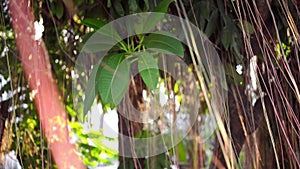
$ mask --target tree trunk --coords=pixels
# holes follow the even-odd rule
[[[9,8],[12,20],[17,46],[18,47],[24,71],[34,98],[34,103],[36,105],[42,127],[47,139],[48,146],[51,152],[55,162],[59,168],[77,168],[75,169],[85,168],[80,158],[76,153],[75,145],[70,143],[67,122],[67,115],[62,102],[62,98],[60,94],[56,83],[51,71],[51,67],[47,50],[42,39],[35,39],[34,18],[31,6],[30,1],[26,0],[11,0],[9,3]]]
[[[11,144],[11,135],[10,130],[9,130],[11,126],[7,125],[9,126],[4,125],[10,120],[9,116],[9,112],[8,111],[10,104],[9,100],[3,101],[1,99],[0,112],[0,162],[2,160],[4,156],[10,148]]]
[[[229,126],[230,132],[228,131],[226,132],[230,135],[231,143],[234,149],[235,156],[237,159],[239,155],[246,140],[247,136],[251,135],[258,127],[262,121],[263,115],[261,101],[257,101],[257,102],[253,108],[253,119],[251,116],[251,104],[248,100],[246,94],[245,96],[244,87],[239,85],[237,86],[232,86],[228,92],[228,103],[229,109],[228,107],[229,115],[228,120],[224,120],[225,122],[229,122],[229,124],[224,124]],[[218,141],[216,139],[215,143],[214,156],[213,154],[212,162],[210,168],[227,168],[227,167],[222,150]]]
[[[135,122],[127,119],[125,115],[134,115],[129,111],[132,111],[128,107],[129,104],[132,104],[133,107],[140,111],[144,108],[143,103],[144,103],[143,98],[142,91],[143,93],[144,84],[142,80],[140,75],[138,73],[131,81],[129,87],[129,100],[126,98],[122,101],[120,107],[119,105],[120,110],[124,112],[125,114],[118,112],[119,122],[119,132],[121,136],[119,137],[119,169],[126,169],[128,168],[133,169],[131,168],[139,169],[144,168],[144,158],[139,158],[123,157],[122,155],[124,151],[128,151],[132,153],[133,157],[137,153],[132,150],[133,146],[131,142],[127,140],[125,142],[125,140],[122,136],[127,136],[131,138],[132,138],[139,132],[143,129],[143,123]],[[142,114],[136,114],[136,115],[138,119],[143,116],[140,115]]]

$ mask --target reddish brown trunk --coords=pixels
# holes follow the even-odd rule
[[[51,67],[48,54],[42,39],[34,40],[34,36],[35,32],[34,27],[34,18],[31,7],[30,1],[26,0],[9,0],[9,5],[17,46],[18,47],[24,71],[34,97],[34,102],[38,111],[41,124],[47,139],[47,142],[58,168],[74,168],[78,169],[85,168],[76,152],[76,150],[74,145],[70,143],[67,125],[67,116],[62,102],[62,98],[59,92],[51,71]]]

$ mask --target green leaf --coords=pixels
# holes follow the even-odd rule
[[[138,5],[136,1],[137,0],[128,0],[129,13],[131,14],[136,13],[138,9]]]
[[[210,37],[215,30],[217,26],[219,14],[218,10],[217,9],[213,11],[209,18],[207,25],[205,29],[205,33],[207,37]]]
[[[188,11],[188,17],[192,19],[190,21],[192,22],[200,28],[200,30],[204,30],[206,22],[207,22],[208,18],[206,20],[204,17],[202,13],[201,14],[201,10],[192,10]],[[192,8],[197,9],[201,7],[195,6]],[[209,18],[209,13],[208,16]]]
[[[237,41],[233,41],[231,45],[231,46],[235,53],[235,56],[234,54],[237,64],[242,64],[243,59],[243,55],[241,54],[239,50]]]
[[[91,107],[95,99],[96,95],[96,88],[95,90],[96,82],[95,84],[96,80],[97,70],[98,70],[99,64],[95,64],[93,68],[89,79],[87,85],[85,94],[84,105],[84,116],[86,115],[88,111]]]
[[[118,33],[114,28],[109,25],[105,26],[98,31],[96,32],[102,35],[109,36],[107,37],[112,37],[114,39],[119,42],[122,40]]]
[[[66,109],[68,113],[71,117],[75,117],[77,115],[76,111],[75,111],[68,105],[66,105]]]
[[[148,138],[149,136],[149,132],[146,130],[142,130],[140,131],[133,137],[137,139],[142,138]]]
[[[179,160],[182,162],[187,162],[187,158],[186,151],[185,147],[182,141],[180,142],[179,142],[177,146],[178,146],[178,149],[179,153],[178,151],[179,156]]]
[[[50,7],[53,14],[54,15],[59,19],[61,19],[61,18],[63,15],[64,9],[63,2],[61,1],[57,1],[50,3]]]
[[[58,1],[55,6],[56,8],[55,12],[56,10],[55,14],[59,20],[60,19],[61,19],[64,13],[64,9],[63,2],[62,1]]]
[[[243,20],[243,26],[247,33],[248,32],[250,35],[254,33],[254,29],[252,25],[252,24],[245,20]]]
[[[171,3],[175,0],[164,0],[158,4],[152,11],[157,13],[152,13],[147,17],[148,18],[143,20],[143,24],[140,25],[143,25],[144,32],[148,32],[154,28],[163,18],[165,16],[164,13],[166,13],[170,4]],[[159,13],[161,14],[158,14]]]
[[[144,0],[144,3],[145,7],[144,7],[146,11],[149,10],[149,0]]]
[[[128,87],[129,83],[129,66],[125,63],[127,62],[121,62],[125,59],[125,55],[126,54],[122,53],[121,54],[117,54],[105,57],[102,62],[99,70],[97,74],[97,82],[98,90],[100,94],[102,102],[104,105],[108,104],[112,107],[113,107],[119,103],[122,99]]]
[[[117,42],[113,37],[105,36],[99,36],[99,38],[96,38],[96,36],[92,36],[92,38],[89,38],[84,47],[82,48],[84,52],[91,53],[103,51],[107,51],[111,49]]]
[[[140,52],[142,53],[138,53],[138,68],[143,80],[148,87],[152,90],[153,90],[157,87],[159,75],[159,72],[157,64],[153,57],[153,55],[147,52]]]
[[[84,158],[83,161],[86,165],[94,167],[97,166],[98,162],[94,161],[90,161],[88,158]],[[87,156],[88,156],[88,155],[87,154]]]
[[[107,0],[107,8],[111,8],[112,4],[111,5],[111,0]]]
[[[114,8],[114,9],[119,16],[124,16],[125,14],[125,12],[120,0],[115,0],[115,2],[114,0],[112,4]]]
[[[79,45],[79,50],[82,50],[84,46],[88,40],[95,32],[91,32],[87,33],[81,36],[82,41]]]
[[[199,9],[200,14],[206,19],[209,19],[210,9],[211,9],[210,6],[210,1],[200,1],[194,5],[197,5],[193,8],[195,9]]]
[[[217,5],[218,6],[216,6],[218,10],[219,10],[221,15],[224,16],[225,16],[224,3],[223,1],[216,1]]]
[[[118,68],[114,75],[114,77],[111,84],[112,88],[112,97],[114,105],[116,105],[120,103],[124,96],[128,88],[129,84],[130,68],[127,62],[124,60],[123,62],[119,64]]]
[[[182,43],[177,39],[170,35],[157,33],[153,33],[148,36],[144,38],[144,42],[143,43],[146,48],[151,49],[155,49],[156,51],[165,52],[165,53],[177,55],[183,57],[184,55],[184,49]]]
[[[167,159],[167,155],[165,153],[161,153],[163,154],[160,154],[147,158],[145,163],[146,163],[151,165],[147,165],[146,164],[145,169],[153,169],[151,168],[160,169],[171,169],[170,161],[171,160]]]
[[[152,12],[157,12],[166,13],[170,4],[171,3],[175,0],[164,0],[158,4],[153,10]]]
[[[234,41],[234,39],[236,35],[235,31],[237,31],[236,27],[231,18],[227,16],[225,16],[223,17],[225,24],[225,26],[222,31],[221,36],[221,41],[223,45],[226,50],[231,46]]]
[[[76,5],[77,6],[81,6],[81,5],[83,2],[83,0],[76,0],[74,1]]]
[[[96,30],[97,30],[104,26],[106,23],[98,19],[94,18],[85,18],[81,23]]]
[[[229,49],[228,48],[232,40],[232,35],[231,30],[227,27],[225,27],[222,32],[221,37],[221,41],[225,49]]]
[[[170,32],[164,31],[158,30],[160,31],[156,31],[151,34],[155,34],[167,36],[171,38],[173,38],[179,41],[181,40],[175,35]]]
[[[97,30],[98,31],[88,33],[82,36],[83,42],[85,43],[82,48],[83,51],[90,53],[109,50],[118,43],[122,41],[122,40],[117,31],[109,25],[102,25],[104,26]],[[99,23],[98,26],[100,25]]]
[[[90,35],[86,35],[88,36],[84,38],[87,38],[85,46],[81,49],[84,49],[82,50],[89,53],[90,52],[96,52],[109,50],[119,42],[122,41],[122,40],[119,35],[113,28],[108,25],[106,25],[104,26],[95,32],[94,32]]]

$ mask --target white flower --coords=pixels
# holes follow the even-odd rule
[[[44,31],[43,20],[42,18],[39,22],[37,21],[34,22],[34,26],[35,32],[34,40],[38,40],[42,38],[42,36]]]

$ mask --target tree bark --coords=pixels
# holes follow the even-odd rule
[[[120,135],[121,133],[121,137],[119,137],[119,165],[118,169],[129,168],[133,168],[137,169],[144,168],[144,162],[145,158],[140,158],[124,157],[122,156],[122,152],[128,151],[132,152],[133,156],[135,154],[134,150],[130,149],[133,147],[132,143],[127,140],[126,142],[123,137],[123,136],[127,136],[131,138],[132,138],[143,129],[143,123],[132,121],[126,118],[126,114],[134,115],[130,112],[130,108],[128,108],[127,104],[131,104],[138,110],[142,110],[143,108],[143,102],[144,104],[142,93],[144,87],[145,87],[140,75],[138,73],[131,81],[129,88],[129,99],[126,99],[122,101],[119,107],[121,111],[125,111],[125,114],[120,114],[122,113],[118,112],[119,124],[118,123],[119,131]],[[142,117],[142,115],[140,114],[136,114],[137,119]]]
[[[251,104],[248,100],[244,92],[244,86],[237,86],[233,85],[228,92],[228,105],[229,115],[228,119],[230,119],[229,126],[230,130],[231,144],[233,145],[236,157],[238,158],[247,137],[253,133],[259,126],[263,119],[263,113],[262,104],[259,99],[253,108],[254,112],[253,113],[253,120],[251,114]],[[224,158],[224,154],[217,139],[215,142],[216,147],[215,147],[211,165],[210,164],[210,168],[227,168],[227,166]]]
[[[51,71],[51,67],[46,47],[42,39],[35,40],[34,18],[31,6],[30,1],[26,0],[11,0],[9,3],[9,8],[12,20],[16,41],[24,71],[34,98],[34,102],[37,108],[42,128],[46,136],[47,142],[55,162],[57,164],[58,168],[77,169],[85,168],[80,158],[76,152],[75,145],[70,143],[67,122],[67,114],[64,108],[59,90]]]

